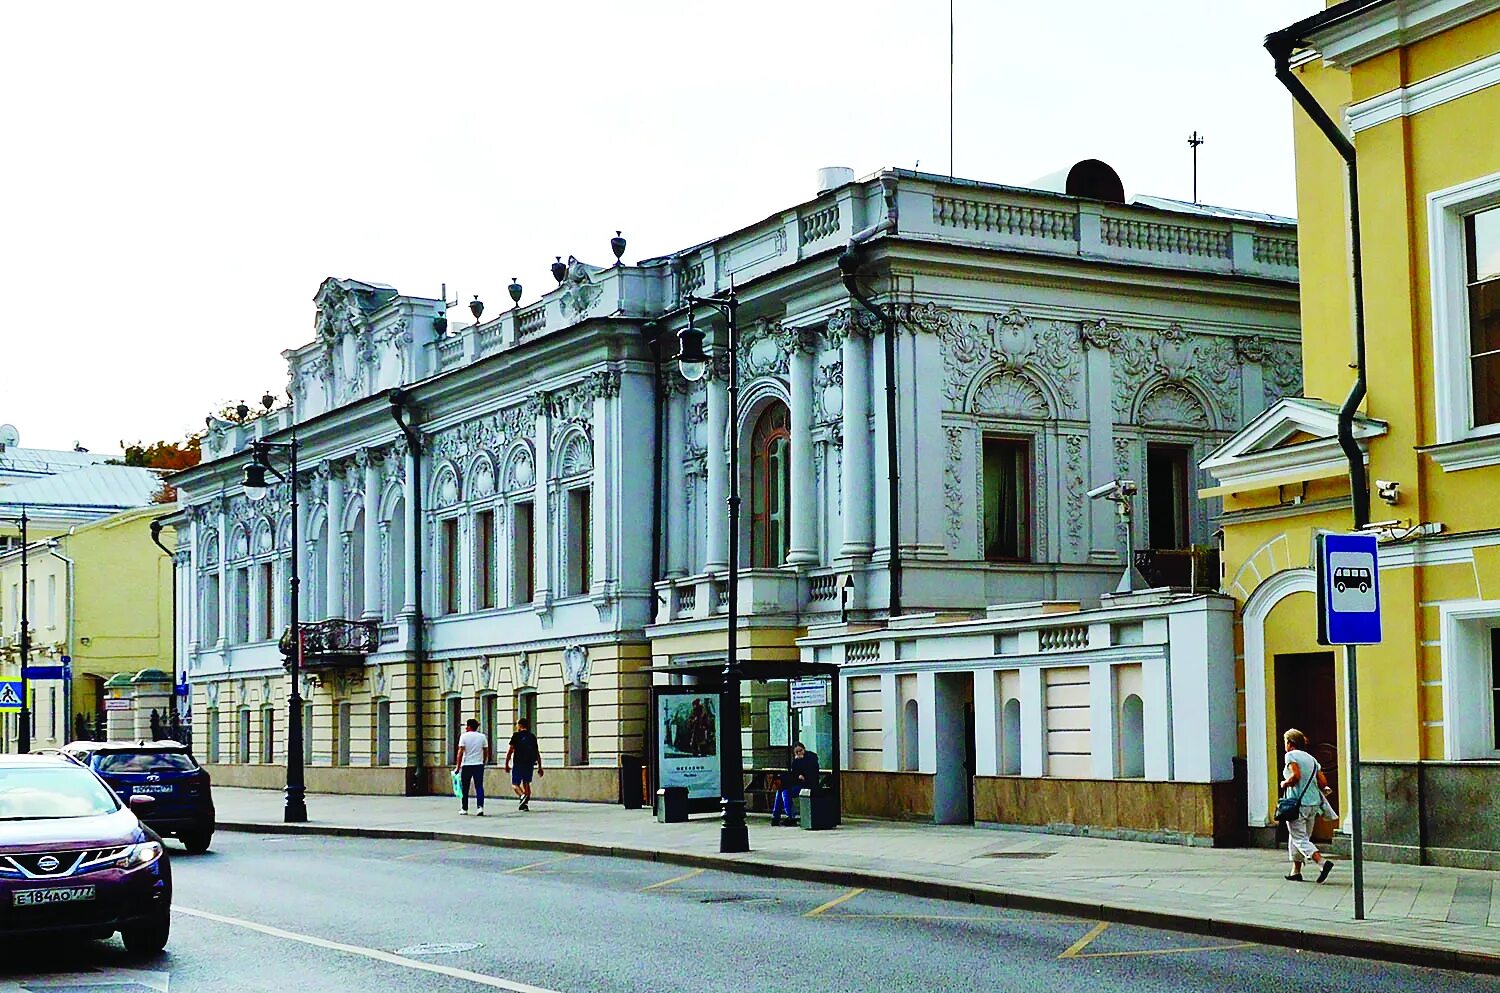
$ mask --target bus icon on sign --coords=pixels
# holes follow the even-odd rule
[[[1335,590],[1339,593],[1345,593],[1348,589],[1357,588],[1361,594],[1367,593],[1372,585],[1372,575],[1369,569],[1362,567],[1344,567],[1335,569],[1333,582]]]

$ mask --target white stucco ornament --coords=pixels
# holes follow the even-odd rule
[[[589,659],[587,650],[581,646],[574,645],[566,648],[563,655],[563,664],[564,678],[569,685],[579,687],[586,685],[589,677]]]

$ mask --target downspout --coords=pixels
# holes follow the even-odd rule
[[[886,204],[886,214],[876,223],[854,234],[838,260],[843,282],[851,297],[882,322],[884,329],[884,347],[886,394],[885,412],[887,443],[889,566],[890,584],[888,615],[892,619],[901,613],[902,591],[902,572],[899,536],[900,507],[899,502],[899,439],[897,433],[895,319],[893,308],[890,313],[874,304],[858,285],[855,277],[859,262],[858,248],[880,234],[896,232],[898,219],[893,178],[881,177],[882,191]]]
[[[1338,414],[1337,425],[1338,442],[1348,462],[1353,516],[1355,531],[1364,528],[1369,522],[1369,487],[1364,455],[1354,437],[1353,421],[1367,393],[1365,325],[1364,313],[1358,181],[1355,146],[1290,69],[1290,58],[1294,47],[1302,39],[1277,31],[1266,38],[1265,47],[1274,59],[1276,75],[1346,163],[1350,222],[1350,239],[1356,369],[1356,379]]]
[[[179,706],[176,696],[176,690],[179,677],[178,662],[177,617],[178,591],[177,558],[173,550],[167,548],[160,538],[163,524],[160,518],[155,518],[150,523],[151,539],[168,557],[172,567],[172,627],[171,646],[172,668],[172,712],[178,712]]]
[[[408,785],[414,794],[423,793],[424,746],[425,728],[422,716],[424,712],[423,681],[426,660],[424,601],[421,586],[423,537],[421,435],[403,415],[412,411],[410,394],[402,388],[388,390],[391,414],[405,437],[411,457],[413,525],[411,539],[415,565],[416,588],[412,591],[415,613],[412,650],[414,665],[412,692],[417,716],[413,760],[413,782]]]
[[[65,638],[67,655],[71,661],[74,645],[75,589],[75,561],[58,551],[58,540],[54,539],[49,542],[48,552],[66,565],[66,578],[67,620]],[[65,739],[71,738],[73,730],[73,702],[72,681],[71,677],[65,681],[65,704],[66,721],[63,731]],[[73,534],[73,529],[69,529],[69,536]]]
[[[653,364],[653,396],[656,440],[653,464],[653,505],[651,537],[651,581],[653,598],[655,584],[663,578],[665,570],[662,560],[662,545],[661,534],[663,526],[664,481],[663,462],[670,455],[665,451],[666,417],[667,406],[662,391],[662,369],[660,327],[656,321],[647,321],[642,328],[642,335],[651,345]]]

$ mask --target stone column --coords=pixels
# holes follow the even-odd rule
[[[837,317],[830,324],[830,333],[842,336],[841,350],[844,376],[842,422],[843,448],[842,479],[843,541],[838,554],[843,558],[868,558],[873,550],[872,461],[870,423],[871,395],[870,339],[859,332],[856,319],[851,312],[841,312],[842,321]]]
[[[620,389],[620,374],[616,372],[601,372],[591,377],[590,385],[595,394],[593,416],[592,449],[593,470],[589,505],[591,534],[591,579],[589,592],[605,589],[612,574],[611,562],[615,529],[614,516],[620,509],[619,496],[613,487],[615,451],[614,426],[614,408]]]
[[[218,500],[217,550],[218,600],[216,607],[217,613],[217,646],[221,649],[228,643],[229,625],[229,612],[228,607],[230,596],[228,580],[227,559],[229,524],[227,501]],[[22,590],[22,596],[26,595],[26,591]]]
[[[817,515],[812,441],[814,356],[811,335],[803,329],[786,329],[779,344],[790,352],[789,370],[790,390],[790,536],[787,564],[801,567],[817,565],[819,560],[816,530]]]
[[[283,578],[287,592],[286,605],[286,624],[290,626],[290,580],[294,570],[299,577],[299,624],[310,620],[313,616],[308,595],[311,558],[308,553],[310,539],[309,524],[311,493],[305,483],[300,488],[306,491],[298,494],[295,516],[295,526],[298,536],[297,560],[293,562],[291,548],[287,551],[282,568]]]
[[[727,478],[728,469],[727,446],[727,384],[715,375],[707,381],[707,484],[706,491],[707,539],[702,572],[719,572],[727,569]],[[715,363],[710,362],[711,371]]]
[[[381,499],[381,474],[379,461],[372,454],[366,458],[363,468],[364,480],[364,531],[363,536],[364,558],[364,575],[355,579],[363,582],[364,596],[364,607],[362,616],[367,619],[379,619],[382,614],[381,607],[382,591],[380,579],[381,543],[380,503]]]
[[[1101,320],[1081,325],[1081,334],[1085,357],[1085,374],[1089,431],[1089,473],[1085,490],[1107,483],[1115,477],[1113,431],[1114,418],[1111,349],[1119,343],[1119,331]],[[1116,536],[1116,504],[1106,500],[1089,500],[1090,542],[1089,558],[1093,561],[1117,562],[1123,554]]]
[[[342,520],[344,510],[342,469],[335,463],[330,463],[327,497],[327,522],[326,565],[325,616],[331,618],[342,617],[344,608],[344,568]]]
[[[666,548],[667,578],[680,578],[688,574],[688,536],[689,510],[687,502],[684,458],[687,453],[689,399],[685,393],[685,384],[672,370],[664,370],[664,399],[666,423],[664,456]]]

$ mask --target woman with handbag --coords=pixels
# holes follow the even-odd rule
[[[1325,796],[1329,791],[1326,779],[1318,761],[1306,751],[1307,739],[1299,729],[1289,729],[1283,735],[1286,758],[1280,787],[1285,791],[1276,808],[1276,819],[1286,824],[1292,872],[1284,877],[1288,881],[1303,881],[1302,868],[1308,859],[1321,866],[1316,882],[1323,883],[1330,873],[1333,865],[1311,841],[1310,834],[1326,803]]]

